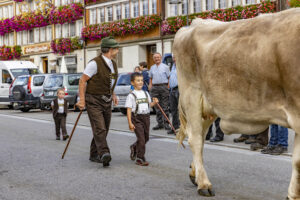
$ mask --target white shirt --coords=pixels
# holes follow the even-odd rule
[[[64,112],[64,99],[58,99],[58,111],[56,112],[63,114]],[[51,104],[51,106],[54,106],[54,101],[52,101]]]
[[[96,61],[92,61],[88,63],[83,73],[91,78],[93,76],[97,73],[97,65]],[[112,60],[103,55],[102,56],[103,60],[104,59],[106,63],[109,67],[111,71],[111,73],[115,73],[113,65]],[[114,85],[115,79],[112,79],[111,86],[112,87]]]
[[[149,105],[148,103],[140,103],[138,107],[139,110],[138,110],[137,114],[149,114],[150,112],[150,107],[151,99],[149,94],[147,91],[147,96],[145,96],[145,92],[142,90],[133,90],[132,93],[134,93],[136,95],[137,99],[143,99],[148,98]],[[127,97],[125,105],[126,108],[131,108],[133,113],[136,109],[136,101],[135,97],[131,94],[130,93]]]

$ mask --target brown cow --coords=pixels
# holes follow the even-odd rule
[[[267,14],[251,19],[228,22],[222,22],[211,20],[195,19],[190,27],[180,29],[176,35],[173,48],[177,63],[180,98],[180,115],[181,125],[179,133],[181,142],[186,135],[193,154],[192,170],[190,174],[198,186],[198,194],[206,196],[213,196],[214,192],[203,165],[203,148],[205,136],[209,127],[218,115],[221,119],[220,128],[227,134],[235,133],[254,134],[264,131],[271,124],[277,124],[296,130],[293,157],[293,169],[288,194],[289,199],[293,200],[300,199],[300,83],[300,7],[274,14]]]

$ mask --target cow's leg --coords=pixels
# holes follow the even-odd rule
[[[292,171],[292,175],[290,183],[288,192],[288,196],[289,200],[300,200],[300,152],[300,132],[296,130],[295,136],[293,153],[292,162],[292,167],[293,167]]]
[[[204,141],[207,130],[213,121],[209,120],[203,120],[201,112],[199,116],[194,116],[190,119],[194,121],[188,124],[191,126],[188,129],[190,128],[190,130],[187,130],[189,138],[188,141],[190,145],[193,155],[192,171],[190,174],[190,177],[195,174],[196,176],[195,182],[198,186],[198,194],[202,196],[213,196],[215,195],[212,189],[212,185],[209,180],[205,171],[203,163],[203,151]],[[196,119],[198,119],[196,123],[195,122]],[[195,173],[193,173],[194,170]]]

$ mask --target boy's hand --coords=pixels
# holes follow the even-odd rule
[[[129,125],[129,129],[132,131],[134,131],[135,127],[131,122]]]
[[[153,100],[154,105],[155,104],[159,103],[159,100],[158,99],[154,97]]]

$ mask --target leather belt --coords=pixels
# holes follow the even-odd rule
[[[154,86],[164,86],[169,84],[167,83],[164,83],[160,84],[151,84]]]

